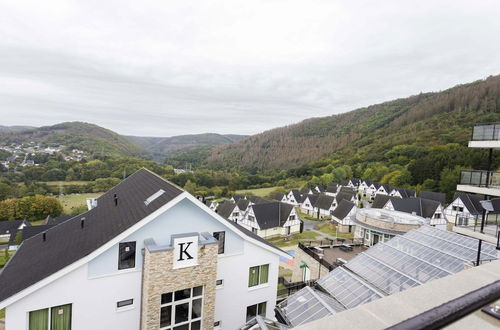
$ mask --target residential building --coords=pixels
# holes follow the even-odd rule
[[[240,223],[243,226],[257,235],[264,238],[268,238],[276,236],[287,236],[301,231],[301,222],[296,213],[294,206],[288,203],[274,202],[258,204],[250,206],[248,211],[244,218]]]
[[[339,205],[337,206],[331,214],[333,222],[337,224],[338,231],[344,233],[352,233],[354,230],[354,223],[351,218],[355,215],[357,208],[355,204],[350,201],[344,199],[340,201]]]
[[[419,193],[419,197],[422,198],[439,202],[442,206],[445,206],[446,204],[446,194],[444,193],[438,192],[420,191]]]
[[[49,329],[55,330],[112,329],[174,329],[180,327],[194,329],[212,329],[217,323],[221,328],[234,329],[257,315],[272,317],[276,298],[279,257],[290,258],[287,254],[241,226],[223,218],[187,192],[145,169],[141,169],[97,199],[97,206],[86,212],[25,240],[0,274],[0,309],[5,308],[5,330],[32,329]]]
[[[330,183],[327,187],[325,193],[327,195],[332,196],[336,196],[340,188],[340,186],[336,183]]]
[[[18,249],[18,243],[16,239],[16,236],[18,232],[23,230],[23,228],[31,226],[29,222],[25,220],[13,220],[9,221],[0,221],[0,245],[6,245],[8,249],[12,251]]]
[[[392,197],[403,198],[407,198],[416,197],[416,194],[414,190],[405,188],[393,188],[389,195]],[[431,199],[433,198],[428,198]]]
[[[305,213],[308,215],[315,215],[315,211],[314,206],[318,200],[319,194],[311,194],[307,195],[304,195],[301,202],[300,206],[301,212]]]
[[[227,200],[225,201],[220,203],[217,208],[216,211],[219,215],[226,219],[237,223],[244,218],[245,214],[246,213],[241,210],[240,210],[237,204],[231,200]]]
[[[297,206],[299,205],[302,198],[301,193],[298,191],[300,190],[292,189],[287,195],[287,202],[293,205]]]
[[[484,209],[481,204],[482,198],[478,195],[463,193],[457,193],[455,196],[453,201],[445,208],[444,212],[448,222],[452,224],[463,225],[467,225],[476,223],[481,221]]]
[[[391,199],[385,204],[384,209],[397,211],[416,215],[430,220],[429,225],[436,227],[440,229],[446,230],[447,223],[444,214],[444,210],[442,206],[439,202],[425,199],[419,197],[417,198],[403,198],[405,199],[393,198]]]

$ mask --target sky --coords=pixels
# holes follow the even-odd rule
[[[67,121],[91,122],[122,134],[145,136],[169,136],[210,132],[228,134],[253,134],[313,117],[326,116],[422,92],[437,91],[500,73],[500,1],[382,0],[375,1],[297,0],[236,0],[218,1],[168,0],[150,1],[102,0],[94,1],[48,0],[42,1],[0,0],[0,125],[18,125],[41,126]]]

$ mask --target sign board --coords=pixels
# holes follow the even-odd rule
[[[192,236],[190,237],[184,237],[174,238],[174,246],[173,265],[173,269],[183,268],[198,265],[198,236]]]

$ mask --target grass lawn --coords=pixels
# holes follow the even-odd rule
[[[303,231],[305,232],[291,235],[290,239],[286,240],[285,241],[283,237],[277,237],[269,239],[267,240],[271,243],[278,247],[282,247],[298,245],[299,241],[302,240],[312,240],[317,239],[315,238],[321,235],[317,233],[312,231]]]
[[[326,234],[328,234],[332,236],[336,236],[340,238],[351,239],[353,238],[353,234],[351,233],[337,233],[335,229],[332,229],[332,227],[329,223],[326,223],[317,225],[318,226],[318,230]]]
[[[84,185],[93,181],[47,181],[45,182],[40,182],[50,186],[57,186],[61,185],[65,186],[72,185]]]
[[[63,212],[67,214],[70,214],[73,209],[82,206],[86,205],[86,198],[94,198],[98,197],[103,194],[101,193],[85,193],[81,194],[73,194],[63,195],[63,196],[59,198],[61,203],[63,206]]]
[[[242,194],[244,195],[249,193],[260,197],[265,197],[267,196],[276,189],[278,188],[282,188],[283,187],[276,186],[275,187],[263,188],[253,189],[239,190],[234,193],[237,194]]]
[[[309,220],[314,221],[322,221],[331,220],[331,217],[324,217],[319,219],[314,216],[308,215],[305,213],[301,212],[300,208],[298,207],[296,207],[296,211],[301,219]]]
[[[46,220],[44,219],[40,220],[34,221],[30,221],[30,224],[34,226],[41,225],[43,225],[44,224]]]

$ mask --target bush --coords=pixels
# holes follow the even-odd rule
[[[63,209],[61,204],[58,199],[53,197],[38,195],[14,199],[8,199],[0,202],[0,220],[7,220],[26,219],[31,221],[45,218],[49,215],[53,217],[61,215]]]

